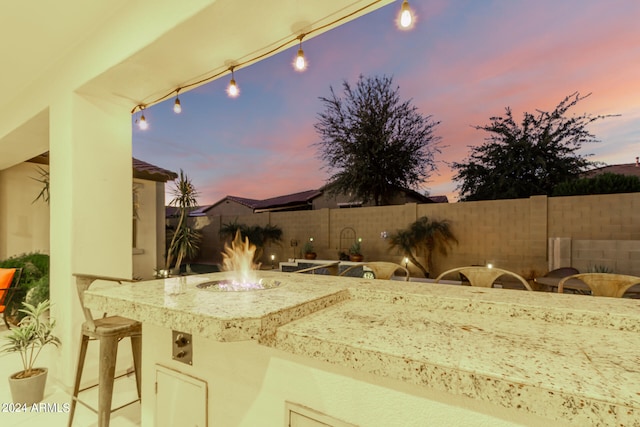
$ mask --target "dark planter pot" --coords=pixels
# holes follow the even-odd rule
[[[308,252],[304,254],[304,258],[309,260],[313,260],[316,259],[317,255],[315,252]]]
[[[364,258],[363,259],[363,255],[359,254],[351,254],[349,257],[351,262],[362,262]]]

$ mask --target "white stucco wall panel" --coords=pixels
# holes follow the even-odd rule
[[[155,405],[154,392],[154,368],[158,364],[208,382],[208,399],[209,425],[260,427],[285,427],[285,401],[294,402],[341,420],[363,427],[422,427],[427,425],[459,427],[466,426],[509,427],[526,425],[543,427],[560,426],[564,424],[459,396],[455,396],[404,383],[293,355],[260,345],[253,341],[226,343],[214,342],[198,336],[193,337],[193,366],[171,360],[171,330],[144,323],[143,329],[143,383],[142,426],[153,426]]]

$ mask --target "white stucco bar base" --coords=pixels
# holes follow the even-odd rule
[[[296,403],[343,421],[361,426],[482,425],[515,425],[640,426],[640,365],[636,351],[640,346],[640,301],[446,285],[262,272],[263,277],[280,280],[283,286],[269,290],[249,292],[213,292],[196,288],[196,283],[228,277],[226,273],[141,282],[87,292],[86,302],[90,307],[143,321],[143,426],[155,425],[155,369],[161,365],[207,383],[207,417],[210,426],[285,426],[285,402]],[[172,329],[193,334],[193,365],[188,365],[171,359]]]

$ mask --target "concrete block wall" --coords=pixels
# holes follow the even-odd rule
[[[549,239],[555,237],[570,238],[573,242],[572,260],[581,271],[586,270],[585,263],[598,264],[615,261],[615,273],[636,275],[640,250],[633,241],[640,241],[640,193],[629,194],[561,197],[550,198],[539,196],[524,199],[438,204],[410,204],[391,206],[267,213],[237,216],[239,223],[264,225],[270,223],[283,228],[283,242],[265,249],[263,264],[270,262],[269,256],[274,253],[277,262],[301,256],[301,249],[307,239],[313,237],[318,258],[337,260],[340,250],[349,250],[340,242],[340,232],[346,228],[353,228],[357,238],[361,238],[365,260],[384,260],[402,263],[403,255],[389,248],[389,241],[382,236],[406,227],[422,215],[434,220],[448,220],[459,244],[453,246],[446,257],[434,253],[435,274],[458,266],[489,263],[516,272],[526,277],[532,277],[544,274],[549,266]],[[237,217],[209,217],[205,240],[219,241],[217,231],[222,223],[232,221]],[[201,261],[210,262],[220,258],[221,244],[212,243],[201,257]],[[613,249],[609,243],[596,244],[592,241],[616,241]],[[298,240],[298,247],[292,247],[290,240]],[[583,246],[575,241],[590,241]]]
[[[548,233],[550,237],[570,237],[574,239],[613,240],[640,240],[640,193],[625,193],[623,194],[559,197],[548,198],[548,207],[549,226]]]
[[[572,265],[582,272],[592,271],[599,267],[606,267],[610,272],[640,276],[640,240],[572,240]]]

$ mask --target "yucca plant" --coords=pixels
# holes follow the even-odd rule
[[[165,268],[169,270],[175,258],[175,270],[179,271],[182,260],[186,258],[191,258],[198,254],[199,246],[199,242],[201,238],[200,232],[191,228],[188,223],[188,218],[189,212],[197,206],[197,199],[198,193],[191,181],[181,169],[180,174],[173,190],[173,198],[169,204],[178,207],[180,213],[178,223],[175,230],[172,235],[170,244],[167,250],[167,255]]]

